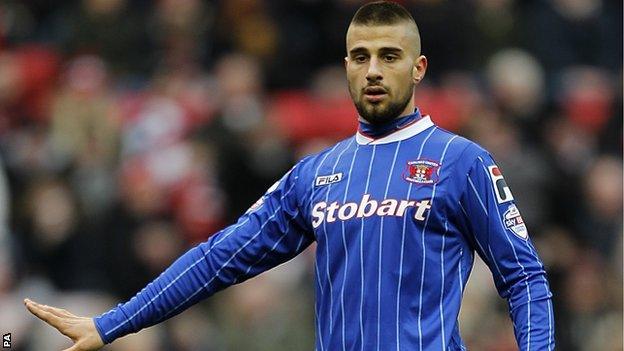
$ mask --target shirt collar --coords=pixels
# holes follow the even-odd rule
[[[359,145],[368,145],[385,144],[407,139],[414,136],[435,125],[432,123],[430,116],[426,115],[421,118],[410,123],[385,136],[376,139],[361,133],[359,129],[356,135],[356,140]]]
[[[360,116],[359,121],[359,126],[358,131],[364,136],[375,139],[379,139],[391,134],[410,125],[421,118],[420,110],[416,108],[413,113],[398,117],[382,124],[374,124],[368,123],[365,119]]]

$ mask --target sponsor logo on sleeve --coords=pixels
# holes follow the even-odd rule
[[[315,184],[315,186],[321,186],[328,185],[334,183],[340,182],[341,181],[343,177],[343,173],[341,172],[329,175],[325,175],[316,177]]]
[[[11,333],[5,333],[7,334],[3,334],[3,339],[2,339],[3,344],[3,348],[11,348]]]
[[[514,200],[514,198],[509,187],[507,185],[499,168],[495,165],[493,166],[489,166],[488,169],[490,176],[495,192],[498,204]]]
[[[413,161],[408,161],[406,171],[403,176],[405,180],[414,183],[424,185],[429,185],[437,183],[439,179],[439,171],[440,165],[438,162],[425,159],[420,159]]]
[[[528,231],[523,219],[520,213],[515,204],[511,204],[503,215],[503,222],[506,228],[511,231],[516,235],[521,238],[526,240],[528,237]]]

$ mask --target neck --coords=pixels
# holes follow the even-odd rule
[[[360,117],[359,120],[359,132],[364,135],[374,139],[378,139],[393,133],[414,123],[421,118],[420,112],[417,107],[410,114],[402,115],[384,124],[374,125],[367,122]]]

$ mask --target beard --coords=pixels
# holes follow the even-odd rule
[[[385,106],[381,103],[371,103],[364,100],[364,94],[358,94],[349,89],[351,96],[359,115],[368,122],[373,125],[381,125],[391,121],[399,116],[405,109],[412,97],[413,93],[413,86],[410,86],[406,93],[394,100],[387,101]],[[390,98],[390,90],[384,87],[388,93],[388,98]]]

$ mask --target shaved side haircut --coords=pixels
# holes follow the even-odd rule
[[[351,21],[350,25],[376,26],[381,25],[393,25],[402,22],[407,22],[413,24],[417,40],[417,50],[420,54],[421,43],[420,42],[420,36],[418,27],[412,15],[400,4],[390,1],[376,1],[364,5],[358,9]]]
[[[410,21],[415,23],[415,21],[411,14],[402,6],[398,3],[387,1],[376,1],[364,5],[357,10],[351,22],[352,24],[365,25],[391,25],[401,21]]]

